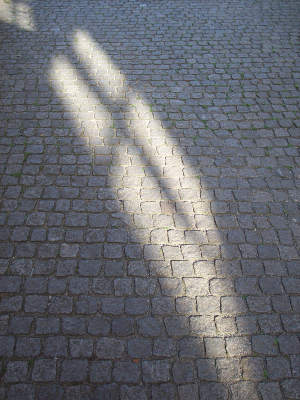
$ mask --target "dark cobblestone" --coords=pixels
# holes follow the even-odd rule
[[[19,337],[17,340],[16,344],[15,353],[17,357],[34,357],[39,355],[41,350],[41,343],[40,338],[23,337]],[[9,344],[11,343],[8,343],[8,352],[9,350]]]
[[[32,323],[33,319],[32,317],[19,317],[15,316],[17,317],[13,317],[10,322],[9,331],[14,334],[28,334],[31,328]]]
[[[68,339],[63,336],[50,336],[46,338],[45,337],[44,345],[43,354],[48,357],[66,357],[68,352],[68,344],[67,340]]]
[[[63,361],[62,369],[61,378],[60,378],[62,382],[81,382],[86,380],[87,376],[87,372],[88,362],[85,360],[67,360]]]
[[[114,338],[102,338],[97,341],[96,348],[96,354],[98,358],[107,359],[113,359],[122,357],[124,354],[125,348],[125,344],[123,340],[119,340]]]
[[[149,339],[141,338],[135,338],[128,340],[128,353],[130,357],[137,358],[143,358],[150,357],[152,353],[152,344],[150,340]],[[155,350],[155,344],[154,346],[154,355],[158,355],[156,351]]]
[[[147,393],[145,388],[140,386],[128,386],[124,385],[122,386],[121,387],[121,399],[124,400],[128,398],[135,400],[147,400]]]
[[[26,381],[28,369],[27,362],[21,361],[9,361],[7,365],[6,371],[4,377],[4,381],[7,382],[22,382]]]
[[[135,363],[130,361],[117,361],[113,370],[113,377],[116,382],[133,383],[137,383],[139,380],[140,374],[140,370],[139,366]]]
[[[168,361],[162,360],[156,360],[154,361],[143,361],[142,367],[143,373],[143,378],[145,382],[150,383],[154,383],[167,382],[170,378],[170,364]]]
[[[90,379],[92,383],[101,383],[110,382],[111,378],[112,368],[112,362],[110,361],[95,361],[91,363],[90,368]]]
[[[32,375],[32,380],[36,382],[43,382],[54,381],[56,377],[56,361],[54,360],[43,359],[35,361],[33,370]]]
[[[26,400],[30,400],[34,399],[35,394],[35,390],[33,385],[29,384],[15,384],[10,386],[9,391],[8,389],[7,399],[12,400],[19,400],[23,399]]]

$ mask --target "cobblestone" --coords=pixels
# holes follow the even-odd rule
[[[43,382],[54,381],[56,377],[56,361],[54,360],[44,359],[40,359],[35,362],[32,374],[32,380],[36,382]]]
[[[63,363],[62,367],[61,380],[63,382],[81,382],[86,380],[87,376],[87,370],[88,364],[86,360],[65,360]]]
[[[127,0],[88,2],[69,0],[63,8],[57,0],[20,2],[0,0],[1,69],[0,208],[0,364],[1,376],[0,399],[38,399],[154,399],[287,400],[299,398],[300,311],[299,244],[299,145],[300,122],[299,104],[300,68],[298,43],[299,7],[296,1],[247,0],[173,1],[148,2]]]
[[[4,377],[4,381],[9,382],[22,382],[26,381],[28,369],[27,362],[21,361],[9,361],[7,365],[6,371]]]

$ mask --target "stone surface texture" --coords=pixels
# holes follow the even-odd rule
[[[291,400],[300,399],[300,207],[300,49],[299,45],[300,5],[298,0],[98,0],[23,0],[0,0],[0,298],[0,398],[12,400],[43,399],[178,400]]]

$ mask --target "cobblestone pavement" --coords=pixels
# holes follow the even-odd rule
[[[12,399],[183,400],[261,400],[300,399],[300,260],[299,256],[300,146],[300,2],[291,0],[133,1],[55,0],[22,2],[1,0],[0,11],[1,164],[0,263],[0,337],[1,399]]]

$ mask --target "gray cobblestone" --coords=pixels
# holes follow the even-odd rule
[[[42,359],[40,360],[35,361],[33,369],[32,376],[33,381],[38,382],[43,382],[54,381],[56,377],[56,360]]]
[[[66,317],[62,318],[62,330],[64,334],[69,334],[74,335],[78,334],[80,335],[85,333],[86,326],[85,321],[85,319],[81,317],[76,317],[70,316],[72,317]]]
[[[43,353],[47,357],[65,357],[67,356],[68,348],[67,338],[63,336],[50,336],[46,338],[45,337]]]
[[[32,317],[19,317],[15,316],[17,317],[12,317],[10,321],[9,331],[14,334],[28,334],[31,328],[32,323],[33,319]]]
[[[101,263],[97,260],[81,260],[79,263],[78,271],[80,275],[85,276],[97,276],[99,273],[101,269]]]
[[[298,377],[300,376],[300,356],[298,355],[296,355],[291,357],[291,368],[293,376]]]
[[[137,383],[139,380],[140,374],[140,370],[139,366],[135,363],[131,361],[119,361],[115,363],[115,366],[113,370],[113,376],[116,382],[133,383]]]
[[[123,340],[120,340],[112,338],[102,338],[97,341],[96,348],[96,353],[97,357],[104,359],[112,359],[119,358],[123,356],[125,351],[125,344]]]
[[[257,400],[259,399],[256,388],[255,389],[255,384],[251,382],[240,382],[231,386],[231,387],[233,398],[237,400],[243,398],[248,398],[252,400]]]
[[[217,367],[219,379],[223,382],[233,382],[237,381],[241,379],[241,370],[240,366],[239,359],[231,358],[227,359],[221,358],[216,360]]]
[[[272,380],[276,380],[278,379],[291,377],[291,373],[289,360],[283,357],[275,357],[273,358],[267,358],[267,367],[268,375]]]
[[[39,334],[54,334],[59,332],[59,319],[54,317],[49,317],[47,318],[38,318],[36,321],[36,333]]]
[[[262,358],[254,357],[246,357],[242,359],[241,368],[242,366],[243,376],[244,378],[252,380],[261,380],[264,375],[264,363]]]
[[[202,336],[206,335],[211,336],[215,336],[216,334],[216,329],[213,317],[209,316],[196,316],[190,318],[190,323],[191,333],[193,334]]]
[[[44,277],[41,278],[37,277],[33,277],[31,278],[27,278],[25,284],[25,289],[26,293],[40,293],[38,294],[45,293],[47,290],[47,279]]]
[[[11,399],[173,399],[292,399],[299,397],[299,242],[299,91],[300,79],[298,43],[299,8],[297,2],[213,0],[196,2],[163,0],[159,2],[87,2],[70,0],[67,13],[56,0],[43,3],[33,0],[25,4],[6,2],[2,4],[0,34],[3,42],[1,58],[0,178],[1,182],[0,245],[0,349],[3,386],[0,390],[0,398]]]
[[[124,298],[119,298],[111,297],[109,298],[103,298],[101,302],[101,305],[103,313],[108,314],[119,315],[123,313],[124,311]]]
[[[150,307],[150,303],[149,299],[136,297],[137,298],[129,298],[125,299],[125,312],[132,315],[140,315],[145,314],[149,311]]]
[[[264,383],[260,383],[259,386],[259,392],[260,392],[263,399],[264,400],[272,400],[270,399],[278,400],[282,400],[283,398],[279,385],[277,382],[268,382]]]
[[[24,384],[20,383],[20,384],[11,385],[8,391],[7,398],[10,400],[22,400],[20,399],[29,400],[33,400],[35,395],[35,389],[33,385],[29,384]]]
[[[154,295],[157,287],[157,283],[156,279],[148,278],[135,278],[134,283],[135,281],[135,291],[138,296],[150,296]]]
[[[22,337],[20,337],[17,339],[15,352],[16,356],[21,357],[34,357],[39,355],[40,353],[41,348],[40,339],[38,338]],[[9,352],[11,341],[9,342],[7,347]]]
[[[26,297],[25,304],[25,312],[34,313],[42,313],[46,311],[48,304],[48,297],[46,296],[32,295]]]
[[[163,295],[168,296],[180,296],[184,294],[184,286],[181,279],[177,278],[159,278],[159,282],[161,289]]]
[[[118,278],[114,280],[114,284],[115,294],[117,296],[127,296],[132,294],[133,292],[133,284],[132,279],[128,278]]]
[[[299,397],[299,380],[295,379],[289,379],[282,382],[282,386],[284,395],[288,398],[295,398]]]
[[[118,336],[128,336],[134,333],[134,322],[131,318],[125,317],[120,317],[112,320],[112,333]]]
[[[23,361],[10,361],[12,362],[8,362],[6,370],[4,377],[4,381],[7,382],[22,382],[26,381],[28,370],[27,362]]]
[[[175,307],[174,299],[169,297],[155,297],[157,298],[152,298],[151,302],[153,315],[154,314],[161,315],[170,314],[174,311]]]
[[[155,337],[159,336],[162,332],[163,328],[163,326],[162,322],[158,319],[151,317],[144,317],[146,318],[139,319],[137,323],[140,334],[147,337]]]
[[[22,306],[22,297],[20,296],[12,296],[8,297],[3,297],[0,301],[0,311],[3,312],[16,312],[21,310]]]
[[[206,400],[207,400],[211,398],[222,400],[220,399],[226,399],[228,396],[228,392],[225,386],[220,383],[216,383],[208,382],[210,383],[205,383],[199,388],[200,394],[200,398]]]
[[[154,342],[153,350],[153,354],[158,357],[170,357],[175,356],[176,352],[176,342],[172,339],[156,339]]]
[[[205,338],[205,343],[206,353],[208,357],[213,357],[211,358],[220,357],[225,357],[226,355],[225,342],[223,338]],[[231,355],[235,355],[230,352],[229,353]]]
[[[62,294],[65,292],[67,283],[66,279],[60,279],[53,277],[54,278],[50,278],[48,282],[48,288],[49,294]]]
[[[89,279],[87,278],[81,278],[73,277],[75,278],[71,278],[69,282],[69,290],[70,294],[76,295],[80,294],[84,294],[88,292],[89,283]]]
[[[251,354],[251,345],[250,341],[248,337],[234,337],[232,338],[227,338],[226,341],[226,347],[227,351],[230,356],[246,356]]]
[[[110,382],[111,378],[112,368],[112,362],[110,361],[93,361],[90,366],[90,379],[92,383],[101,383]]]
[[[89,296],[85,296],[83,295],[79,297],[76,303],[76,311],[80,314],[94,314],[97,312],[98,308],[98,303],[96,298]]]
[[[147,400],[147,393],[145,388],[140,386],[128,386],[124,385],[122,386],[121,387],[121,399],[124,400],[129,398],[135,400]]]
[[[108,399],[110,398],[113,400],[118,400],[119,398],[119,391],[118,384],[117,386],[114,382],[113,384],[104,384],[97,386],[94,393],[95,395],[96,396],[105,398],[105,395]]]
[[[131,357],[135,358],[139,358],[150,357],[152,353],[152,344],[150,340],[149,339],[141,338],[135,338],[128,340],[128,353]],[[154,348],[154,355],[158,355],[156,350],[155,352],[155,346]]]
[[[299,354],[300,352],[299,344],[299,340],[297,336],[295,335],[282,335],[278,337],[279,350],[280,348],[281,353],[286,354]]]
[[[93,341],[90,339],[77,338],[73,339],[70,339],[69,344],[71,357],[76,358],[87,358],[92,356],[93,350]]]
[[[150,383],[154,383],[167,382],[170,378],[170,364],[168,361],[162,360],[156,360],[152,361],[143,361],[142,366],[143,378],[145,382]]]
[[[104,336],[108,334],[110,330],[110,322],[108,319],[101,317],[96,317],[98,316],[91,318],[88,319],[88,333],[92,335],[98,336],[99,335],[104,335]],[[83,323],[82,329],[84,332],[84,325]]]
[[[85,381],[87,377],[87,373],[88,363],[86,360],[64,360],[62,366],[61,381],[64,382],[80,382]]]
[[[204,353],[204,344],[202,339],[194,337],[187,337],[182,339],[181,339],[179,343],[179,357],[182,358],[194,358],[203,357]]]
[[[172,337],[178,336],[182,336],[187,335],[189,331],[189,327],[188,318],[184,316],[176,316],[172,317],[168,317],[164,319],[164,321],[166,328],[167,334]]]
[[[257,352],[258,353],[269,355],[275,355],[279,352],[278,351],[275,339],[273,336],[269,336],[257,335],[259,336],[254,336],[252,339],[253,351]]]
[[[179,384],[193,382],[195,378],[195,370],[194,366],[192,362],[176,362],[173,366],[172,372],[173,372],[174,379],[175,383]]]
[[[176,395],[176,388],[174,384],[166,383],[158,385],[152,385],[152,396],[154,400],[158,400],[162,398],[169,400],[174,399],[174,398]]]

